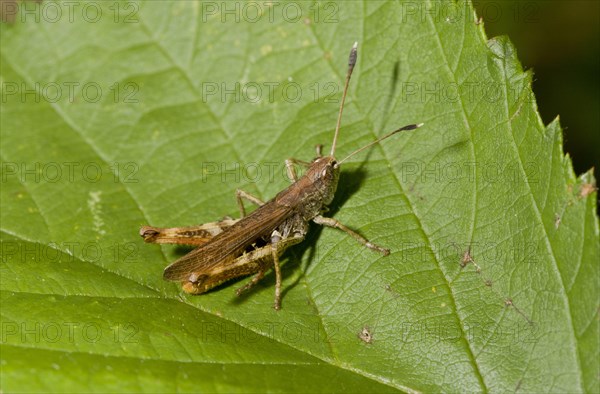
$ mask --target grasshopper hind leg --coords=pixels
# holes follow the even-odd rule
[[[286,238],[282,238],[282,235],[277,230],[272,233],[271,240],[271,251],[273,262],[273,267],[275,272],[276,280],[275,288],[274,305],[274,310],[280,310],[281,306],[281,294],[282,276],[280,267],[279,256],[290,246],[301,242],[304,238],[303,234],[297,233],[290,237]]]
[[[275,291],[274,304],[274,309],[278,311],[281,307],[281,288],[282,278],[278,255],[279,255],[278,250],[279,248],[280,235],[276,232],[277,235],[273,235],[272,239],[278,237],[279,239],[276,239],[273,245],[272,253],[273,259],[273,264],[276,277]]]
[[[237,290],[236,293],[239,296],[255,286],[265,275],[268,270],[272,267],[274,270],[276,279],[275,290],[274,309],[279,310],[281,307],[281,294],[282,276],[280,266],[279,257],[288,247],[298,243],[304,239],[304,235],[298,234],[285,238],[277,231],[274,231],[271,236],[270,243],[254,250],[245,255],[238,258],[237,262],[241,264],[250,261],[254,261],[258,266],[257,273],[248,283]]]
[[[266,270],[261,270],[252,278],[250,282],[238,289],[236,291],[237,296],[240,296],[245,292],[249,290],[257,284],[264,276],[266,272]]]

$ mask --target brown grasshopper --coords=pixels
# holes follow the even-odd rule
[[[230,279],[251,274],[256,274],[249,283],[237,290],[238,295],[254,286],[272,266],[276,277],[274,309],[279,310],[281,305],[281,274],[279,257],[287,248],[302,241],[308,231],[309,221],[342,230],[366,247],[387,256],[390,251],[372,243],[335,219],[322,216],[333,199],[337,186],[341,163],[353,155],[401,131],[416,129],[423,124],[412,124],[396,130],[357,150],[338,162],[334,156],[344,104],[351,75],[357,60],[357,42],[350,51],[347,73],[330,155],[321,156],[321,145],[317,146],[317,156],[312,162],[290,159],[285,161],[288,176],[295,182],[266,203],[246,192],[237,189],[236,196],[242,219],[225,218],[218,222],[188,227],[160,228],[145,226],[141,228],[140,234],[146,242],[194,245],[198,247],[165,268],[163,278],[172,281],[180,281],[185,292],[192,294],[201,294]],[[257,205],[256,210],[246,216],[243,199]],[[302,177],[297,177],[294,164],[308,168]]]

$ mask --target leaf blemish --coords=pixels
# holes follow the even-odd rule
[[[93,221],[93,227],[95,232],[102,236],[103,236],[107,233],[104,229],[104,222],[101,216],[101,199],[102,191],[89,191],[89,197],[87,203],[89,209],[92,215]]]
[[[385,285],[385,290],[391,293],[392,294],[394,299],[400,296],[400,295],[397,291],[392,288],[390,284],[386,284],[388,285]]]
[[[516,306],[511,298],[507,298],[504,302],[505,306],[514,308],[514,310],[526,320],[529,325],[533,325],[534,323],[531,319]]]
[[[461,268],[462,268],[466,267],[469,263],[472,263],[476,268],[476,272],[479,273],[481,272],[481,268],[474,260],[471,254],[471,247],[469,246],[467,250],[464,253],[460,263]]]
[[[581,199],[585,198],[591,194],[595,191],[599,190],[598,189],[594,184],[589,183],[585,183],[581,185],[581,186],[579,194],[579,198]]]
[[[358,333],[358,337],[364,342],[368,344],[371,344],[373,341],[373,337],[369,327],[367,326],[366,326]]]

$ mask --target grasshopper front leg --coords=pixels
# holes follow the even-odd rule
[[[305,161],[292,158],[290,158],[285,160],[286,170],[288,178],[294,182],[295,182],[299,179],[298,178],[294,165],[300,165],[306,168],[310,167],[310,163]]]
[[[323,225],[329,227],[336,228],[345,232],[354,238],[358,242],[364,246],[370,249],[381,253],[385,256],[389,255],[390,250],[379,246],[371,242],[353,230],[347,227],[337,220],[332,218],[324,217],[319,215],[312,219],[315,223]]]
[[[236,197],[241,216],[242,218],[246,216],[246,214],[245,207],[243,203],[243,199],[245,199],[260,207],[260,206],[264,205],[264,202],[251,194],[240,189],[236,189]]]

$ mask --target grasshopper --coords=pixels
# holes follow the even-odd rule
[[[353,152],[341,161],[337,161],[334,157],[345,100],[351,75],[357,61],[357,42],[350,51],[347,73],[330,154],[326,157],[321,154],[321,146],[317,145],[317,157],[310,162],[293,159],[285,160],[287,173],[293,183],[267,202],[241,190],[235,191],[241,219],[226,218],[217,222],[188,227],[162,228],[147,226],[141,227],[140,234],[146,242],[184,244],[197,246],[195,249],[166,267],[163,276],[165,280],[181,282],[184,291],[191,294],[201,294],[233,278],[255,274],[249,283],[237,290],[238,296],[258,283],[269,269],[274,268],[276,281],[275,288],[274,309],[279,310],[281,306],[281,285],[282,279],[279,258],[287,248],[302,241],[307,233],[310,221],[344,231],[365,247],[387,256],[390,251],[371,242],[335,219],[323,216],[333,199],[337,187],[341,163],[355,154],[401,131],[416,129],[423,124],[414,124],[402,127]],[[258,206],[251,214],[246,215],[244,199]],[[294,165],[304,166],[307,171],[298,179]]]

